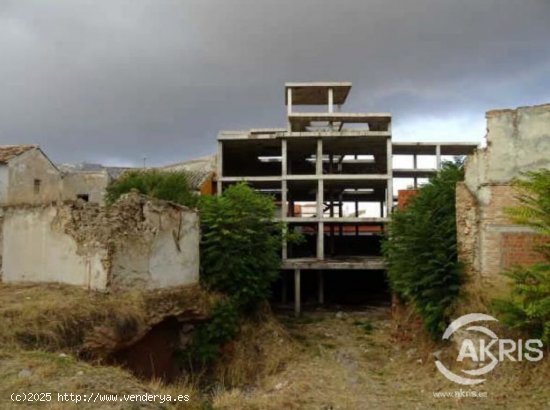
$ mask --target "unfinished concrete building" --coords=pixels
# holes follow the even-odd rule
[[[286,280],[288,270],[294,273],[294,299],[296,312],[300,309],[302,279],[314,280],[318,302],[323,303],[325,296],[325,276],[336,271],[339,278],[353,271],[366,275],[370,272],[383,271],[384,265],[381,253],[381,240],[394,205],[394,178],[410,178],[412,186],[416,186],[419,180],[431,176],[441,164],[441,158],[446,155],[468,155],[478,144],[459,143],[392,143],[392,117],[390,113],[346,113],[341,111],[352,85],[348,82],[326,82],[322,83],[286,83],[285,88],[285,101],[287,109],[287,128],[262,128],[245,131],[222,131],[218,136],[217,187],[218,195],[231,184],[245,181],[259,191],[273,195],[280,206],[280,219],[288,224],[289,230],[303,233],[305,241],[298,245],[284,243],[282,249],[283,267],[281,296],[285,301],[291,284]],[[412,167],[393,169],[393,155],[410,155],[413,162]],[[430,155],[434,157],[434,166],[427,169],[418,166],[417,156]],[[308,110],[317,106],[315,113]]]

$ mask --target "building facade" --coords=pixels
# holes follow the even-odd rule
[[[318,300],[322,303],[324,299],[324,272],[332,270],[380,271],[384,269],[380,246],[382,237],[396,200],[393,185],[396,178],[409,178],[416,187],[418,179],[429,177],[440,167],[442,157],[446,155],[466,155],[471,153],[478,144],[405,142],[393,143],[392,138],[392,116],[388,113],[346,113],[341,110],[351,88],[351,83],[339,82],[319,83],[286,83],[285,88],[285,101],[287,109],[287,128],[261,128],[244,131],[222,131],[218,136],[217,191],[220,195],[229,185],[244,181],[259,191],[273,195],[279,206],[279,219],[288,225],[290,231],[302,233],[305,241],[299,245],[282,243],[283,271],[283,299],[287,298],[285,271],[294,271],[294,297],[296,313],[300,311],[301,285],[301,272],[306,271],[316,272],[318,284]],[[413,157],[413,167],[394,169],[393,162],[394,154]],[[417,156],[432,155],[435,159],[435,166],[427,169],[418,167]],[[318,108],[315,112],[299,110],[303,106]]]

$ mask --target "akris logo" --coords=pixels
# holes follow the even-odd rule
[[[516,361],[526,360],[532,362],[540,361],[543,357],[543,342],[538,339],[519,340],[501,339],[491,330],[484,326],[473,324],[476,322],[499,321],[490,315],[478,313],[463,315],[451,323],[447,328],[442,337],[443,340],[449,340],[454,333],[465,326],[467,331],[480,333],[484,336],[475,340],[469,339],[463,339],[456,361],[461,362],[468,358],[475,363],[489,363],[475,369],[460,369],[464,375],[453,373],[438,359],[435,363],[437,368],[446,378],[456,383],[464,385],[474,385],[484,382],[485,378],[480,377],[490,372],[501,362],[505,360]]]

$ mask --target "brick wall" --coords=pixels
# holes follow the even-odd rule
[[[398,193],[398,209],[400,210],[405,209],[411,199],[418,193],[418,189],[409,189],[405,190],[399,190]]]
[[[456,200],[457,238],[457,246],[458,256],[465,266],[467,271],[479,270],[478,263],[478,249],[479,221],[478,202],[474,195],[471,193],[463,182],[459,182],[456,187]]]
[[[515,265],[527,266],[544,261],[543,255],[536,250],[537,245],[540,245],[545,242],[542,236],[532,233],[519,233],[511,232],[509,233],[502,233],[501,238],[501,256],[502,254],[501,264],[503,268],[509,268]]]
[[[536,250],[536,246],[542,242],[543,238],[528,227],[514,224],[505,213],[506,208],[518,205],[514,188],[508,184],[497,184],[482,186],[474,195],[464,183],[458,183],[456,193],[457,232],[458,258],[463,262],[468,276],[486,289],[491,289],[491,293],[496,294],[506,285],[506,278],[500,273],[515,265],[527,266],[542,260],[542,255]]]

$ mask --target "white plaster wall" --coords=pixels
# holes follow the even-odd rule
[[[200,239],[199,224],[199,219],[197,213],[193,212],[181,212],[182,219],[180,226],[171,224],[167,227],[162,227],[155,237],[152,246],[149,261],[149,267],[151,286],[157,288],[197,283],[199,279],[199,243]]]
[[[107,274],[102,264],[102,259],[107,257],[106,251],[100,248],[92,250],[86,255],[78,255],[76,242],[60,229],[55,228],[53,223],[59,209],[53,206],[6,210],[4,215],[3,234],[5,239],[3,243],[3,280],[7,282],[60,282],[87,287],[91,289],[105,289],[107,282]]]
[[[144,215],[146,219],[146,224],[153,229],[138,235],[128,235],[122,240],[116,240],[116,250],[113,256],[112,281],[113,286],[119,288],[135,287],[162,288],[197,283],[199,279],[199,249],[200,235],[198,213],[182,208],[172,208],[168,206],[157,208],[150,202],[144,205]]]
[[[83,208],[74,208],[69,205],[57,206],[32,206],[5,208],[2,251],[4,256],[3,280],[7,282],[59,282],[82,286],[92,289],[119,288],[162,288],[197,283],[199,279],[199,244],[200,238],[198,214],[189,209],[157,201],[147,201],[136,204],[132,202],[111,208],[103,208],[88,204]]]

